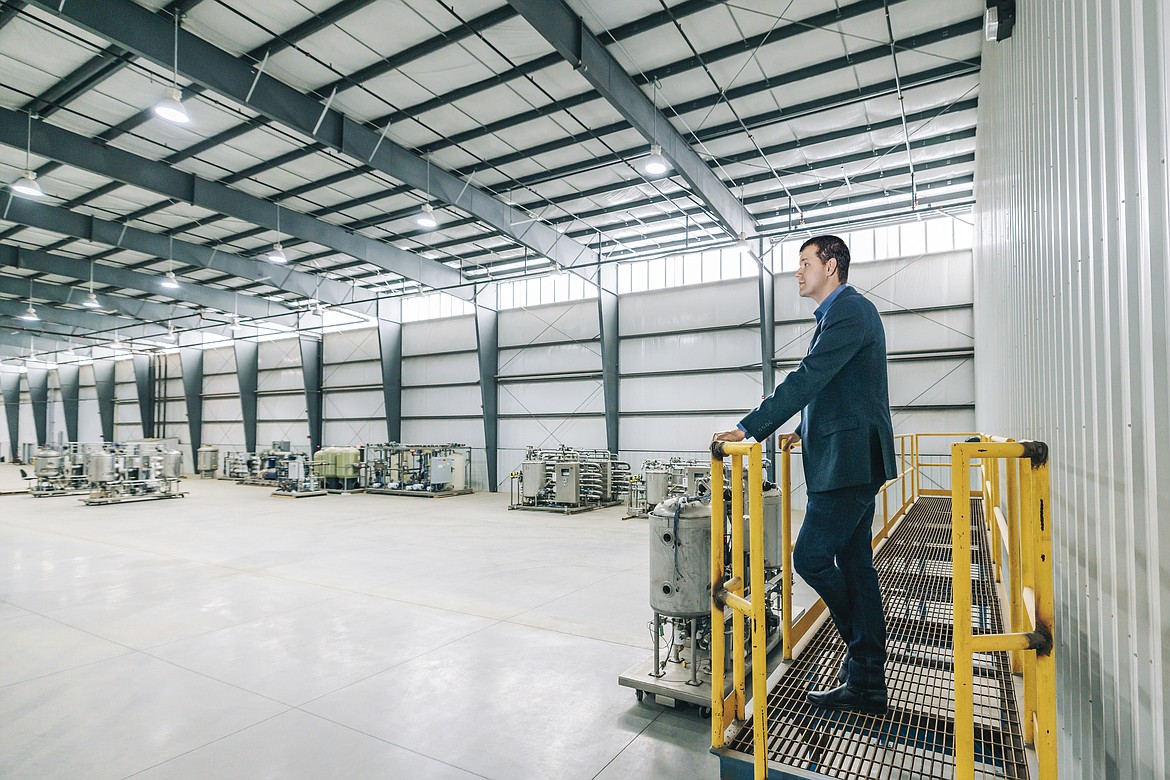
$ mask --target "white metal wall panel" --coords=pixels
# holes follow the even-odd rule
[[[620,365],[623,373],[635,373],[653,371],[670,371],[712,368],[730,368],[761,363],[760,337],[758,329],[751,329],[675,334],[622,340],[620,344]]]
[[[327,420],[323,424],[323,439],[326,446],[355,446],[371,443],[383,443],[386,439],[386,426],[384,420]]]
[[[446,352],[476,349],[476,336],[474,316],[466,316],[424,321],[404,324],[402,329],[403,351],[404,356],[415,356],[438,352]]]
[[[381,389],[329,393],[324,397],[323,410],[324,418],[328,420],[379,418],[385,431],[384,416],[384,398]],[[303,412],[304,403],[302,398],[301,404]]]
[[[377,331],[374,327],[325,334],[323,344],[323,362],[327,364],[343,363],[355,360],[377,360],[380,354]],[[294,339],[294,348],[299,349]]]
[[[974,343],[974,316],[972,308],[928,312],[892,312],[881,315],[889,353],[923,352],[937,350],[971,350]],[[815,325],[814,319],[781,324],[776,327],[777,358],[799,360],[806,354]]]
[[[306,422],[284,422],[265,420],[258,420],[256,441],[258,449],[267,449],[276,441],[288,441],[293,452],[308,452],[311,446]]]
[[[207,395],[217,395],[228,394],[238,396],[239,390],[239,382],[233,368],[231,374],[223,373],[211,374],[205,372],[203,386],[203,392]],[[207,411],[205,406],[204,414],[206,419]]]
[[[973,405],[975,401],[974,392],[974,361],[970,358],[950,358],[944,359],[888,363],[888,369],[891,407],[939,405]]]
[[[325,365],[322,376],[326,392],[333,388],[376,385],[381,388],[382,380],[380,362],[374,361],[360,360],[362,361]]]
[[[543,305],[529,308],[505,310],[499,314],[499,342],[501,347],[506,347],[572,340],[597,341],[599,334],[597,300],[591,300]]]
[[[299,368],[301,364],[298,338],[282,338],[258,342],[258,361],[261,370],[272,370],[282,368]]]
[[[205,375],[228,373],[234,375],[236,368],[234,349],[230,347],[218,347],[203,351]]]
[[[245,450],[245,440],[242,422],[210,422],[205,418],[203,430],[203,443],[219,447],[224,450],[241,451]]]
[[[86,442],[98,442],[102,440],[102,429],[97,399],[94,395],[87,397],[83,389],[79,402],[78,417],[78,434],[81,441]],[[84,381],[85,372],[83,368],[82,381]],[[92,382],[92,373],[89,378]]]
[[[758,319],[758,280],[751,278],[625,295],[621,296],[619,313],[620,329],[623,336],[681,331],[741,324]]]
[[[690,415],[681,417],[621,417],[619,450],[639,462],[647,456],[642,453],[670,453],[688,456],[694,456],[709,452],[709,446],[713,432],[733,428],[740,419],[740,415]]]
[[[482,457],[484,442],[484,433],[482,419],[436,419],[404,420],[402,428],[403,441],[410,443],[460,443],[478,449]],[[384,427],[377,441],[382,441],[386,438]]]
[[[500,383],[499,410],[500,415],[517,414],[527,414],[536,416],[595,412],[604,413],[604,396],[601,382],[597,380],[520,383]]]
[[[481,414],[481,391],[478,386],[466,385],[412,388],[404,388],[402,398],[402,414],[406,417],[432,416],[438,418],[449,415]]]
[[[228,397],[205,398],[203,402],[203,411],[204,425],[211,423],[228,421],[240,424],[242,429],[242,412],[239,397]]]
[[[621,380],[620,393],[622,412],[692,411],[698,408],[719,407],[725,409],[751,409],[761,401],[762,379],[759,371],[752,371],[688,374],[666,377],[626,377]]]
[[[571,343],[564,344],[505,349],[499,349],[499,373],[500,377],[577,371],[584,372],[600,372],[600,347],[595,343]]]
[[[402,362],[403,386],[438,385],[462,382],[479,382],[478,358],[474,352],[456,354],[404,357]]]
[[[1053,536],[1057,598],[1056,642],[1061,777],[1159,779],[1170,776],[1166,735],[1170,727],[1170,505],[1170,280],[1170,178],[1170,4],[1157,0],[1078,0],[1066,3],[1018,3],[1014,38],[1006,44],[985,44],[979,106],[977,197],[976,329],[979,370],[977,392],[980,427],[1000,434],[1045,440],[1051,447]]]

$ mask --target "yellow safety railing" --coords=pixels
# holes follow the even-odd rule
[[[723,748],[727,728],[733,720],[746,718],[746,660],[744,632],[744,618],[750,619],[754,736],[754,771],[756,780],[765,780],[767,773],[767,742],[766,683],[767,665],[766,588],[764,568],[764,538],[762,484],[763,462],[761,444],[715,442],[712,447],[711,486],[712,504],[711,551],[712,581],[711,656],[712,684],[712,747]],[[723,459],[731,456],[731,577],[725,577],[724,543],[725,519]],[[750,549],[750,599],[744,596],[744,547],[743,532],[744,500],[743,457],[748,457],[748,493]],[[725,698],[725,670],[724,606],[732,608],[732,654],[733,688]]]
[[[1055,691],[1053,570],[1047,446],[1043,443],[983,436],[976,442],[953,443],[951,457],[952,480],[953,590],[954,621],[953,634],[955,697],[955,759],[957,780],[968,780],[974,776],[974,653],[1011,652],[1013,671],[1022,671],[1024,692],[1023,728],[1025,741],[1036,746],[1040,780],[1057,780],[1056,695]],[[1009,634],[972,634],[971,559],[971,464],[980,461],[980,492],[992,542],[992,563],[997,581],[1001,581],[1002,549],[1007,547],[1009,566]],[[1001,493],[1000,464],[1006,467],[1006,496]],[[1001,507],[1006,498],[1006,514]]]

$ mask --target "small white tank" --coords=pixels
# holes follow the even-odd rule
[[[183,457],[181,452],[177,450],[168,450],[163,453],[162,466],[162,477],[169,479],[177,479],[181,476]]]
[[[650,603],[653,610],[661,614],[674,617],[695,617],[711,613],[711,508],[709,498],[699,500],[673,497],[662,502],[651,512],[649,525],[650,535],[649,585]]]
[[[87,472],[91,483],[107,483],[115,480],[115,459],[112,453],[90,453],[87,458]]]
[[[64,458],[60,452],[50,449],[41,449],[34,455],[35,467],[34,471],[37,477],[46,478],[54,478],[62,475],[64,466]]]

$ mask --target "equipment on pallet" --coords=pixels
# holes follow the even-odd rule
[[[697,705],[703,714],[711,711],[711,499],[709,491],[710,465],[708,461],[704,479],[695,469],[696,486],[706,487],[701,495],[672,494],[653,505],[649,513],[650,566],[649,599],[653,617],[649,623],[654,650],[651,661],[640,663],[619,676],[619,685],[633,688],[639,701],[648,693],[659,703],[676,706],[681,702]],[[780,643],[781,492],[774,484],[765,483],[763,497],[768,651],[772,651]],[[727,550],[730,537],[731,513],[730,491],[725,489],[724,545]],[[729,613],[718,630],[730,635],[733,623]],[[744,507],[744,540],[749,537],[748,505]],[[669,474],[671,470],[658,463],[650,468]],[[687,469],[679,460],[680,471]],[[725,573],[730,576],[730,564]]]
[[[271,495],[275,496],[292,497],[296,498],[327,495],[327,491],[322,488],[322,484],[314,470],[317,465],[316,461],[310,459],[307,455],[299,453],[283,453],[276,458],[274,467],[276,488]]]
[[[259,467],[259,458],[253,453],[228,451],[224,453],[222,470],[217,478],[219,479],[235,481],[242,484],[256,473]]]
[[[327,492],[352,492],[360,490],[362,450],[356,447],[325,447],[314,453],[313,459],[318,465],[315,470]]]
[[[471,448],[459,443],[417,445],[413,444],[388,443],[384,444],[368,444],[363,447],[364,458],[360,466],[360,484],[367,493],[419,496],[433,498],[469,494]]]
[[[530,446],[520,468],[510,473],[511,495],[510,509],[528,509],[572,513],[618,505],[629,489],[630,465],[606,450],[579,450],[563,446],[556,449],[546,449]]]
[[[89,481],[86,470],[86,458],[89,452],[102,452],[109,446],[98,443],[83,443],[69,442],[56,448],[46,447],[39,449],[33,457],[34,478],[28,492],[35,497],[78,495],[89,491]]]
[[[183,457],[180,451],[149,443],[120,444],[108,451],[95,451],[87,453],[86,466],[89,494],[81,500],[87,505],[94,505],[160,499],[181,498],[186,494],[179,490]]]
[[[196,471],[200,478],[206,479],[215,478],[219,463],[219,449],[210,445],[204,445],[199,447],[196,453]]]
[[[702,495],[709,491],[710,477],[710,462],[673,457],[666,461],[652,459],[644,461],[641,476],[630,476],[627,500],[627,517],[644,516],[660,503],[669,497],[677,495]]]

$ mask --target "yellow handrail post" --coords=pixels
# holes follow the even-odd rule
[[[1055,644],[1054,628],[1055,622],[1051,520],[1049,512],[1049,473],[1046,454],[1041,464],[1031,463],[1034,476],[1034,496],[1037,508],[1035,542],[1037,561],[1035,576],[1035,630],[1048,635],[1051,649]],[[1055,663],[1054,654],[1051,650],[1046,653],[1036,653],[1035,668],[1037,699],[1038,729],[1035,735],[1041,780],[1057,780],[1056,694]]]
[[[953,602],[954,614],[953,633],[954,714],[955,732],[954,749],[956,780],[974,780],[974,730],[967,724],[973,724],[973,662],[971,650],[972,623],[971,618],[970,475],[970,460],[963,446],[956,443],[952,451],[952,494]]]
[[[743,457],[739,454],[733,454],[731,458],[732,505],[731,512],[731,576],[744,583],[743,529],[744,507],[743,482]],[[743,720],[746,716],[746,691],[745,666],[740,660],[745,656],[744,631],[744,614],[736,608],[733,612],[732,630],[733,666],[733,684],[736,694],[736,718]]]
[[[1020,478],[1020,505],[1021,513],[1020,522],[1021,581],[1022,599],[1024,608],[1022,618],[1023,627],[1027,630],[1033,629],[1032,617],[1027,612],[1027,594],[1034,594],[1034,562],[1031,540],[1036,529],[1033,484],[1034,471],[1026,461],[1019,460]],[[1034,653],[1026,651],[1023,655],[1023,680],[1024,694],[1023,735],[1026,743],[1035,745],[1034,721],[1037,694],[1036,685],[1036,658]]]
[[[1006,470],[1008,541],[1009,603],[1009,624],[1011,632],[1016,633],[1024,630],[1024,612],[1022,590],[1022,570],[1020,540],[1021,529],[1020,510],[1020,486],[1018,477],[1021,461],[1009,461],[1005,464]],[[1023,652],[1014,649],[1011,653],[1012,672],[1017,674],[1023,671]]]
[[[723,748],[726,723],[724,715],[725,659],[724,608],[718,601],[712,598],[711,627],[712,712],[711,716],[712,748]],[[714,584],[722,579],[725,566],[724,555],[724,480],[723,463],[713,455],[711,465],[712,522],[710,543],[711,547],[711,580]]]
[[[791,447],[783,446],[781,450],[781,479],[782,503],[781,530],[782,560],[781,621],[783,656],[784,660],[791,660],[793,647],[792,636],[792,591],[793,579],[792,556],[791,499]]]
[[[762,447],[755,444],[749,454],[749,484],[750,539],[751,615],[753,727],[753,747],[756,778],[762,780],[766,777],[768,748],[767,731],[767,651],[766,584],[764,566],[764,533],[762,479]]]

